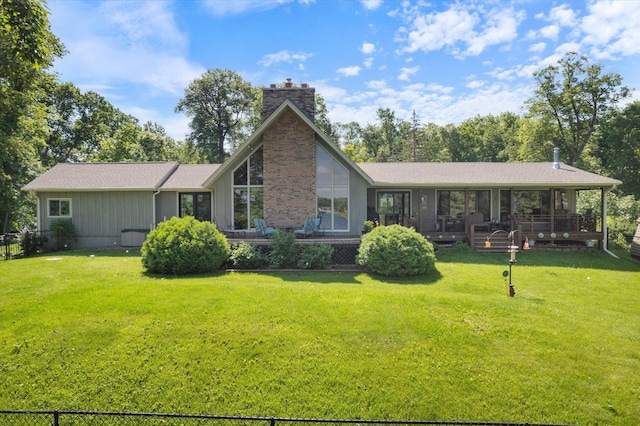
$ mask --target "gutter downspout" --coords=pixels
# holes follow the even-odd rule
[[[603,188],[602,193],[602,214],[603,222],[602,226],[604,239],[603,240],[603,251],[608,254],[617,259],[621,259],[616,255],[608,250],[608,229],[606,220],[607,216],[607,201],[606,197],[608,190]]]
[[[153,231],[155,229],[156,217],[156,197],[160,192],[159,188],[155,188],[155,192],[153,193],[152,200],[152,209],[153,221],[150,228],[150,231]]]

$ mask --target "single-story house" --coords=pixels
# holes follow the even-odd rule
[[[222,164],[193,165],[170,162],[121,163],[70,163],[58,164],[25,186],[23,190],[36,192],[38,201],[37,216],[39,230],[46,236],[52,219],[71,218],[78,236],[77,247],[140,246],[147,231],[172,216],[191,216],[214,223],[232,238],[256,236],[253,218],[264,218],[268,226],[287,230],[300,228],[308,217],[321,217],[321,236],[334,238],[359,236],[364,220],[375,219],[383,225],[396,224],[412,226],[427,238],[444,241],[463,240],[479,246],[474,240],[483,241],[494,230],[520,230],[521,238],[551,243],[570,241],[606,241],[606,192],[621,182],[559,163],[557,153],[553,162],[536,163],[355,163],[314,124],[315,89],[305,84],[295,87],[288,83],[282,89],[273,85],[263,90],[263,124]],[[577,212],[577,194],[583,190],[598,190],[602,194],[600,211]]]

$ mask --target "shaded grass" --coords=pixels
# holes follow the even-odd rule
[[[62,253],[0,263],[0,406],[4,409],[51,409],[197,413],[290,417],[538,422],[633,425],[640,416],[640,318],[639,305],[640,263],[627,258],[617,260],[602,254],[528,252],[519,254],[513,270],[516,298],[507,298],[506,255],[446,250],[438,252],[438,276],[391,281],[357,272],[222,273],[179,278],[144,275],[138,252],[111,251]]]

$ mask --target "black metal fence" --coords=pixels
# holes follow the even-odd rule
[[[101,412],[65,411],[0,411],[0,424],[11,426],[57,426],[80,425],[111,426],[147,425],[180,426],[194,426],[198,425],[217,426],[310,426],[314,424],[319,424],[337,426],[368,425],[399,426],[422,425],[434,425],[507,426],[525,425],[538,426],[568,426],[570,425],[530,423],[488,422],[440,421],[364,420],[303,419],[296,418],[256,417],[245,417],[175,414]]]
[[[20,232],[0,234],[0,257],[5,260],[26,256],[36,253],[40,246],[40,237],[38,232],[26,232]]]

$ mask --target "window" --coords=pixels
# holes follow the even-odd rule
[[[321,219],[321,229],[327,230],[344,231],[348,231],[349,227],[349,218],[348,213],[349,207],[348,170],[339,163],[326,151],[317,144],[316,185],[317,208],[319,216]]]
[[[263,217],[263,149],[260,147],[235,169],[233,175],[233,225],[234,229],[250,229],[253,225],[253,219]]]
[[[49,217],[71,217],[71,199],[48,199],[48,213]]]
[[[194,193],[179,193],[179,205],[180,217],[192,216],[201,221],[211,222],[211,193],[207,192],[203,193],[198,192]]]
[[[382,191],[377,193],[377,210],[380,216],[380,220],[383,225],[400,224],[404,226],[409,226],[409,221],[411,202],[410,191]]]
[[[438,191],[438,209],[437,214],[440,216],[462,218],[475,212],[482,212],[484,220],[488,222],[491,218],[490,215],[491,211],[490,206],[490,190],[445,190],[443,191]]]
[[[549,215],[550,213],[551,202],[550,191],[548,190],[518,190],[514,192],[514,210],[520,219],[521,218],[529,217],[532,215]]]
[[[439,216],[456,217],[460,217],[464,216],[465,210],[465,191],[438,191],[438,208],[437,213]]]

